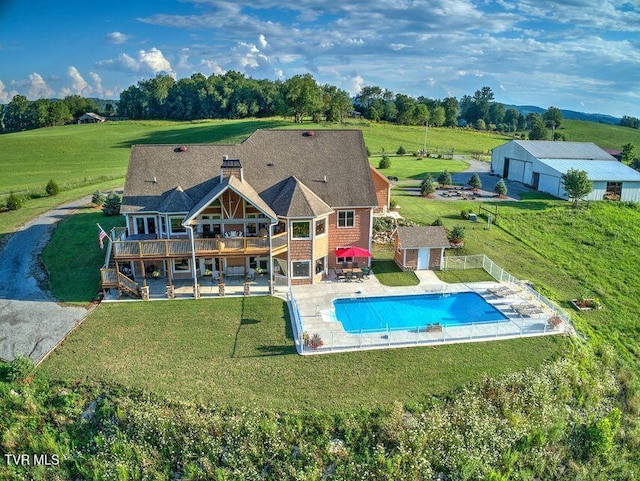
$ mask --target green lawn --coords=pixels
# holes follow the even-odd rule
[[[52,379],[97,381],[133,387],[169,397],[221,406],[254,406],[260,409],[284,412],[314,410],[334,412],[388,407],[395,401],[419,403],[433,395],[446,393],[483,378],[532,367],[563,354],[568,346],[565,339],[556,336],[515,340],[309,356],[297,356],[292,339],[286,304],[280,299],[267,297],[228,299],[135,302],[103,304],[39,368],[38,375]]]
[[[99,269],[104,263],[108,242],[104,242],[105,250],[99,249],[97,222],[108,232],[114,227],[124,225],[124,218],[120,216],[106,217],[99,208],[87,208],[62,221],[55,231],[50,242],[43,252],[42,259],[49,273],[50,288],[55,297],[63,302],[76,303],[85,303],[92,298],[100,287],[100,276]]]
[[[637,148],[640,147],[640,130],[620,126],[575,120],[568,120],[564,119],[562,125],[558,132],[565,135],[567,141],[588,142],[593,142],[602,148],[608,148],[622,150],[623,145],[627,143],[633,143]]]
[[[386,176],[394,176],[401,180],[412,179],[417,180],[421,180],[425,177],[426,173],[430,173],[434,181],[442,171],[446,169],[451,173],[463,171],[468,168],[468,164],[461,160],[454,159],[450,160],[444,159],[425,158],[420,160],[416,157],[410,156],[390,156],[391,167],[387,169],[379,169],[382,174]],[[376,156],[369,159],[371,165],[378,168],[381,157]]]
[[[534,198],[521,202],[500,203],[499,208],[499,226],[493,225],[488,231],[485,223],[464,221],[459,218],[461,209],[472,209],[477,212],[479,206],[469,201],[435,201],[402,194],[398,191],[393,193],[402,207],[402,214],[412,220],[428,225],[439,216],[448,229],[458,224],[466,227],[465,247],[458,252],[448,251],[447,255],[485,254],[517,278],[531,280],[539,291],[556,301],[570,312],[577,328],[595,342],[605,342],[614,346],[620,357],[636,366],[640,357],[640,326],[637,322],[640,293],[636,287],[640,282],[640,266],[637,255],[640,250],[640,208],[617,203],[594,202],[590,204],[590,208],[574,211],[567,202]],[[580,297],[599,297],[604,305],[603,310],[583,313],[572,310],[569,300]]]
[[[413,271],[409,271],[403,272],[396,264],[393,260],[374,260],[372,263],[372,269],[376,277],[383,285],[392,286],[414,286],[419,284],[419,280]]]

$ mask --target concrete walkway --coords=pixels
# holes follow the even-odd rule
[[[90,197],[86,197],[61,206],[34,219],[13,234],[0,251],[0,359],[10,361],[18,354],[28,356],[36,363],[43,359],[89,312],[86,308],[65,306],[57,302],[46,289],[47,283],[46,276],[39,262],[39,256],[50,239],[56,223],[90,202]]]

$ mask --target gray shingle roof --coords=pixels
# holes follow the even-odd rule
[[[522,147],[532,155],[539,159],[573,159],[596,160],[615,160],[611,155],[593,143],[587,142],[570,142],[548,141],[537,141],[515,140],[514,142]]]
[[[294,176],[290,176],[281,186],[280,192],[273,201],[271,205],[278,215],[286,217],[317,217],[331,213],[334,210],[328,205],[299,180]]]
[[[292,191],[301,202],[296,201],[286,208],[291,212],[301,212],[307,209],[315,212],[325,209],[318,200],[331,207],[376,207],[377,202],[361,130],[316,130],[313,135],[307,135],[305,130],[258,130],[240,144],[189,144],[185,150],[176,145],[132,145],[122,207],[122,213],[142,211],[159,211],[164,196],[180,184],[189,198],[197,202],[210,192],[219,181],[219,174],[223,155],[241,160],[244,179],[270,207],[279,199],[282,189],[290,185],[290,177],[295,176],[298,182]],[[313,196],[307,194],[305,187],[312,192]]]
[[[194,217],[204,208],[229,188],[233,190],[248,200],[252,204],[273,220],[277,219],[276,213],[265,203],[248,183],[240,180],[232,176],[224,179],[216,184],[210,192],[203,196],[201,200],[191,208],[186,217],[187,221]]]
[[[194,202],[183,190],[179,185],[177,187],[167,192],[163,197],[163,199],[158,207],[158,212],[175,213],[188,212],[194,204]]]
[[[450,244],[443,226],[427,226],[425,227],[397,227],[396,231],[401,249],[407,249],[449,247]]]

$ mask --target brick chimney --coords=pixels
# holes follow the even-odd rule
[[[221,168],[220,171],[220,179],[221,181],[225,178],[232,176],[236,177],[243,182],[243,169],[239,159],[229,159],[228,155],[223,155]]]

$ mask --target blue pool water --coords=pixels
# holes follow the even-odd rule
[[[507,317],[477,294],[471,292],[444,295],[436,294],[340,299],[334,300],[335,313],[337,320],[341,322],[345,330],[350,333],[386,331],[387,330],[401,330],[419,327],[425,329],[427,324],[439,323],[445,327],[476,323],[486,323],[507,321]]]

